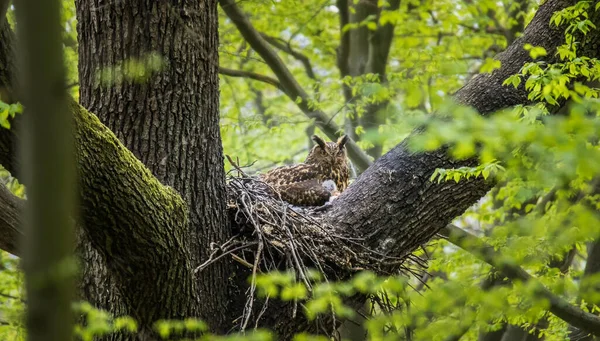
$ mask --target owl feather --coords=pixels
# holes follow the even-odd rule
[[[311,150],[303,163],[290,166],[284,166],[273,169],[261,176],[262,180],[273,187],[280,194],[282,199],[292,204],[300,206],[319,206],[325,204],[333,193],[342,192],[347,188],[350,174],[345,145],[348,139],[345,135],[341,137],[335,142],[326,142],[315,134],[312,139],[316,144]],[[327,181],[332,182],[336,185],[332,187]]]

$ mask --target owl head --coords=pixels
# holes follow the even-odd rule
[[[336,142],[326,142],[317,135],[313,135],[312,140],[317,144],[311,149],[304,163],[311,164],[317,164],[333,166],[345,164],[347,159],[345,145],[348,140],[348,136],[346,135],[341,136]]]

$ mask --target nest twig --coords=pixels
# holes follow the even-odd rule
[[[235,169],[228,174],[227,193],[227,208],[237,236],[219,246],[213,245],[213,252],[208,260],[195,269],[198,273],[214,262],[229,255],[237,261],[252,270],[251,285],[247,293],[247,301],[243,316],[239,319],[242,332],[247,328],[253,308],[256,274],[273,270],[293,270],[310,292],[313,284],[308,272],[310,268],[318,270],[325,280],[347,279],[350,275],[361,270],[370,270],[379,274],[396,274],[401,273],[416,274],[416,270],[410,265],[423,270],[424,262],[411,254],[402,258],[391,257],[366,247],[361,237],[344,235],[325,222],[323,217],[327,210],[317,207],[298,207],[285,202],[272,187],[257,178],[249,176],[228,157]],[[267,307],[262,306],[259,317]]]

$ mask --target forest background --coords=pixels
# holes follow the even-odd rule
[[[377,278],[374,272],[361,272],[349,281],[317,283],[310,293],[294,274],[279,272],[254,278],[258,296],[294,302],[307,299],[297,313],[312,319],[319,315],[332,315],[347,320],[335,332],[349,339],[432,340],[592,340],[600,331],[597,315],[600,298],[600,234],[597,193],[600,164],[597,80],[600,76],[600,66],[593,51],[600,36],[598,29],[597,1],[558,1],[547,3],[546,27],[553,34],[539,34],[538,46],[517,41],[542,5],[536,1],[435,0],[409,1],[236,1],[220,0],[218,11],[218,63],[220,95],[219,124],[224,153],[251,175],[281,165],[301,162],[312,146],[311,136],[315,133],[332,139],[344,132],[354,140],[348,151],[353,167],[353,178],[359,177],[374,162],[404,140],[411,153],[429,153],[443,147],[460,168],[439,168],[425,175],[432,185],[446,182],[467,184],[474,179],[483,180],[491,191],[427,243],[418,246],[397,276]],[[0,273],[1,339],[25,339],[24,313],[26,302],[19,259],[2,250],[2,269]],[[99,67],[94,75],[96,83],[109,88],[124,83],[143,84],[168,68],[168,60],[159,54],[150,53]],[[78,36],[76,3],[63,0],[61,9],[62,39],[69,95],[80,101],[81,57]],[[115,319],[83,302],[74,307],[88,318],[87,324],[76,329],[81,338],[138,329],[136,317]],[[498,99],[510,104],[500,108],[493,103],[471,103],[468,90],[488,85],[480,75],[503,75],[503,88],[525,90],[526,101],[512,101],[497,91]],[[1,129],[11,129],[12,118],[21,115],[21,105],[1,102],[0,111]],[[153,326],[160,335],[167,335],[182,328],[203,329],[206,325],[193,319],[180,326],[174,321]],[[503,62],[516,64],[514,75],[498,72],[504,64],[498,54],[514,44],[523,54]],[[5,185],[18,197],[25,198],[25,187],[4,170]],[[360,308],[343,305],[342,299],[360,293],[371,299]],[[231,337],[239,340],[277,338],[268,331]],[[7,22],[14,28],[17,21],[13,6],[8,7]],[[225,171],[233,171],[233,163],[224,161]],[[242,322],[233,330],[252,330]],[[192,31],[188,38],[203,37],[203,33]],[[456,191],[445,198],[452,206]],[[177,11],[174,21],[186,16]],[[368,195],[353,202],[370,201]],[[306,333],[296,339],[313,339]],[[434,217],[435,212],[418,213]]]

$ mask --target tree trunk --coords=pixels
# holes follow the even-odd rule
[[[369,17],[375,17],[374,22],[378,23],[380,14],[384,10],[392,12],[399,10],[400,0],[393,0],[385,6],[379,6],[377,1],[365,0],[350,4],[345,0],[338,0],[336,4],[340,13],[340,22],[341,38],[337,63],[342,78],[346,76],[360,77],[370,73],[378,75],[383,86],[387,83],[386,70],[389,53],[393,39],[394,25],[390,23],[379,25],[376,30],[372,31],[365,26],[356,27],[346,32],[343,29],[345,25],[361,23]],[[367,104],[362,117],[358,118],[358,111],[354,111],[351,117],[346,117],[345,128],[347,134],[354,140],[358,140],[355,130],[361,124],[365,130],[376,130],[385,120],[379,112],[387,106],[388,100],[378,103]],[[380,158],[382,151],[382,146],[380,142],[375,142],[372,148],[367,149],[368,154],[375,159]],[[346,103],[357,101],[351,94],[351,88],[345,85],[343,90]]]
[[[211,242],[219,244],[229,237],[225,213],[225,188],[222,147],[219,128],[218,57],[217,7],[214,1],[173,2],[141,1],[121,1],[77,0],[77,9],[79,44],[79,69],[81,104],[96,114],[117,136],[133,154],[145,164],[159,181],[176,189],[184,199],[189,209],[189,228],[184,239],[192,254],[192,266],[209,257]],[[198,313],[210,325],[218,329],[227,324],[227,283],[228,273],[227,264],[220,262],[203,271],[198,281],[203,303]],[[132,59],[141,61],[149,76],[143,81],[128,79],[126,67],[119,69],[110,68]],[[153,72],[151,62],[145,64],[143,60],[156,53],[164,63],[160,69]],[[96,76],[103,70],[111,70],[101,74],[113,77],[98,82]],[[86,298],[97,302],[92,286],[87,291]],[[101,272],[101,262],[94,265]]]
[[[27,202],[23,223],[25,232],[23,266],[25,277],[27,304],[26,317],[27,341],[64,341],[72,339],[73,317],[71,309],[76,270],[73,252],[74,233],[72,217],[74,213],[75,180],[71,118],[67,109],[67,96],[65,82],[65,69],[62,50],[62,29],[60,23],[60,0],[49,0],[41,3],[34,0],[18,1],[16,12],[19,21],[18,30],[20,40],[19,59],[23,68],[20,76],[23,86],[20,90],[25,106],[24,144],[20,147],[24,166],[23,172],[28,183]]]
[[[99,3],[91,0],[78,0],[81,46],[82,100],[98,112],[161,180],[179,190],[185,200],[172,190],[163,186],[93,115],[73,102],[69,108],[75,123],[76,160],[80,179],[81,223],[85,237],[93,247],[86,246],[93,264],[87,264],[83,294],[114,312],[121,311],[132,315],[140,321],[145,332],[156,318],[203,317],[217,331],[227,327],[225,316],[238,317],[227,311],[226,302],[236,300],[237,295],[227,295],[224,274],[230,275],[223,264],[208,268],[198,280],[192,276],[192,266],[209,251],[201,248],[211,242],[219,242],[228,236],[223,213],[223,174],[217,128],[216,97],[216,68],[210,61],[216,57],[216,9],[214,3],[168,4],[147,1]],[[489,187],[488,183],[478,180],[432,184],[428,178],[437,167],[458,167],[475,161],[452,162],[443,150],[427,153],[411,153],[404,142],[384,156],[335,201],[326,222],[347,236],[364,236],[365,246],[390,256],[406,256],[481,197]],[[503,66],[491,74],[475,76],[457,95],[459,102],[474,106],[484,114],[512,105],[526,103],[526,91],[501,86],[504,79],[515,72],[531,58],[521,45],[528,43],[554,51],[563,40],[563,31],[548,26],[553,11],[572,5],[575,1],[550,0],[542,5],[521,38],[498,57]],[[99,68],[153,51],[168,57],[168,66],[141,85],[129,80],[104,88],[90,81]],[[284,332],[279,339],[287,339],[308,325],[298,317],[295,321],[278,309],[269,309],[264,316],[267,326]],[[0,129],[0,163],[14,170],[13,150],[18,136],[11,130]],[[3,73],[11,68],[9,39],[0,43],[0,61],[7,60],[0,68],[0,87],[12,87],[10,75]],[[588,35],[587,46],[596,47],[600,36],[594,31]],[[600,51],[583,45],[582,49],[595,58]],[[191,207],[188,215],[184,201]],[[592,22],[600,25],[597,15]]]

